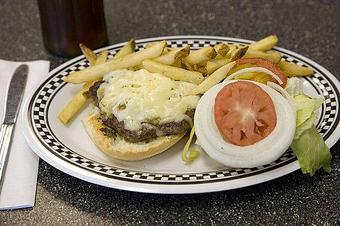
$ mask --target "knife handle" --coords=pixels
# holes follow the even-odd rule
[[[8,160],[8,157],[11,144],[12,136],[14,128],[14,124],[10,123],[12,124],[3,124],[1,125],[0,134],[0,192],[4,179],[5,173]]]

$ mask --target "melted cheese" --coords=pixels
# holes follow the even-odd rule
[[[158,73],[150,73],[143,69],[138,71],[122,70],[114,71],[104,76],[104,82],[98,90],[99,104],[101,111],[109,115],[113,114],[119,121],[124,121],[125,128],[131,130],[140,129],[143,123],[151,122],[161,124],[169,122],[178,122],[190,118],[184,113],[189,109],[195,109],[199,98],[198,96],[185,96],[183,95],[197,86],[190,83],[172,80]]]

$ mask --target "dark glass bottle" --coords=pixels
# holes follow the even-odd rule
[[[42,32],[45,48],[49,51],[60,56],[69,57],[75,56],[80,54],[79,43],[84,43],[88,48],[95,49],[104,46],[108,43],[104,11],[103,0],[38,0],[41,22]]]

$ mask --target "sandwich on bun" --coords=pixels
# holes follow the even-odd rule
[[[197,86],[191,83],[180,81],[175,81],[160,74],[156,73],[151,73],[143,69],[136,71],[128,70],[127,69],[114,71],[105,75],[102,81],[95,82],[86,94],[92,98],[95,107],[93,111],[83,122],[85,129],[95,144],[104,152],[112,157],[123,160],[139,160],[151,157],[166,150],[178,142],[193,125],[193,117],[196,106],[199,100],[199,96],[187,96],[183,95]]]

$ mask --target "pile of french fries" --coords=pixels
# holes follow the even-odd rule
[[[313,74],[313,70],[282,60],[280,53],[271,49],[278,43],[278,39],[276,35],[272,35],[246,46],[241,46],[222,43],[196,50],[190,50],[190,46],[186,46],[178,48],[169,48],[166,41],[161,41],[147,44],[143,50],[135,52],[135,41],[132,39],[125,44],[115,55],[112,60],[107,61],[108,51],[106,50],[96,54],[84,45],[80,44],[81,50],[91,65],[83,70],[72,73],[63,79],[65,82],[77,84],[83,83],[82,89],[74,96],[59,114],[59,118],[62,123],[67,124],[86,106],[87,100],[86,94],[84,95],[95,82],[101,80],[104,75],[114,70],[121,69],[128,69],[132,70],[145,69],[150,72],[155,73],[159,73],[174,80],[184,81],[196,84],[198,86],[186,95],[195,95],[202,94],[225,78],[234,66],[237,59],[242,58],[257,57],[267,59],[278,65],[289,77],[294,76],[308,76]]]

